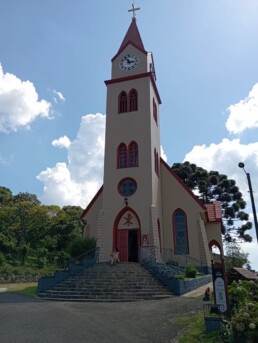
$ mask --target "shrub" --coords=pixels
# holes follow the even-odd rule
[[[165,264],[174,266],[178,267],[179,265],[180,264],[176,261],[172,260],[169,260],[165,262],[167,263]]]
[[[87,237],[85,238],[78,237],[71,241],[71,242],[68,249],[71,256],[72,257],[77,257],[87,252],[96,248],[96,240],[94,237],[92,238]]]
[[[187,265],[185,271],[185,276],[189,278],[196,278],[197,271],[195,267],[191,265]]]
[[[252,281],[239,281],[238,283],[234,282],[229,287],[229,300],[230,304],[231,316],[224,328],[223,332],[224,336],[228,336],[228,342],[241,343],[254,342],[258,342],[258,305],[256,297],[258,294],[258,284]]]
[[[5,255],[4,254],[0,252],[0,266],[3,266],[5,264],[6,260]]]

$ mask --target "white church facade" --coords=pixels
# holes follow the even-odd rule
[[[104,172],[104,180],[103,185],[82,214],[82,218],[85,224],[84,235],[97,238],[97,245],[100,249],[100,261],[108,261],[113,247],[118,248],[121,262],[139,261],[140,247],[156,247],[160,252],[166,249],[172,251],[175,258],[184,255],[200,261],[202,265],[210,267],[211,261],[210,248],[215,244],[222,251],[221,225],[222,217],[219,203],[205,205],[198,200],[161,157],[160,146],[160,108],[161,100],[157,87],[153,55],[145,50],[136,22],[134,17],[117,53],[112,59],[112,71],[110,80],[105,81],[107,89],[106,125]]]

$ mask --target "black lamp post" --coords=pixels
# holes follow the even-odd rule
[[[239,167],[243,169],[247,177],[249,189],[250,195],[252,206],[253,214],[254,218],[254,222],[256,233],[257,239],[258,241],[258,228],[257,217],[255,205],[253,195],[252,185],[251,182],[250,173],[247,173],[244,168],[244,163],[240,162],[238,165]]]

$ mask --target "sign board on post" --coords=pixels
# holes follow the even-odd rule
[[[224,313],[228,311],[228,306],[226,288],[225,272],[222,264],[215,264],[215,266],[212,262],[212,268],[213,282],[214,290],[215,304],[219,306],[220,312]]]

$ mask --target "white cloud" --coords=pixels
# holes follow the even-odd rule
[[[235,179],[241,191],[248,197],[247,188],[246,177],[242,169],[238,167],[238,162],[244,162],[247,170],[252,176],[253,183],[257,190],[258,190],[258,179],[256,171],[258,167],[258,143],[242,144],[239,139],[230,140],[225,138],[218,144],[211,144],[208,146],[204,145],[200,146],[195,146],[190,152],[185,155],[184,161],[189,161],[208,170],[216,170],[227,175],[229,177]],[[258,202],[258,191],[256,195]]]
[[[64,163],[57,163],[55,167],[46,169],[39,174],[37,178],[44,183],[44,193],[41,199],[44,204],[57,204],[61,206],[68,205],[78,205],[83,207],[87,205],[102,184],[103,180],[104,150],[105,120],[105,115],[98,113],[96,115],[90,114],[83,116],[77,136],[74,141],[70,141],[68,137],[64,136],[55,141],[54,146],[65,147],[68,152],[68,164]],[[65,145],[69,140],[70,144]]]
[[[164,150],[162,146],[160,146],[161,152],[161,156],[164,161],[167,162],[167,155],[166,155]]]
[[[240,133],[247,129],[256,128],[258,127],[258,83],[256,83],[245,99],[236,104],[229,106],[228,110],[230,114],[227,120],[226,125],[227,130],[231,133],[236,134]]]
[[[53,146],[61,148],[64,148],[68,149],[71,143],[69,138],[67,136],[63,136],[58,139],[53,140],[52,143]]]
[[[9,73],[4,74],[1,63],[0,66],[0,131],[5,132],[16,131],[21,128],[30,129],[30,123],[38,117],[50,118],[51,114],[50,112],[51,104],[45,100],[38,100],[38,95],[32,82],[28,81],[23,81],[14,75]]]
[[[53,90],[54,95],[53,98],[56,103],[59,101],[57,100],[63,101],[61,102],[65,102],[66,99],[65,98],[61,92],[59,91]]]
[[[250,173],[255,203],[258,205],[258,176],[257,172],[258,166],[258,142],[245,145],[241,143],[239,139],[230,140],[228,139],[224,139],[218,144],[211,144],[208,146],[204,145],[200,146],[195,146],[190,152],[185,155],[184,161],[189,161],[207,170],[214,170],[227,175],[230,178],[234,179],[248,205],[245,210],[249,215],[249,220],[252,222],[253,218],[247,178],[243,170],[237,166],[239,162],[244,162],[246,171]],[[255,244],[249,245],[247,244],[243,245],[243,250],[250,253],[250,257],[251,265],[258,270],[258,262],[257,239],[254,226],[248,233],[253,237]],[[256,206],[256,213],[258,209]]]

